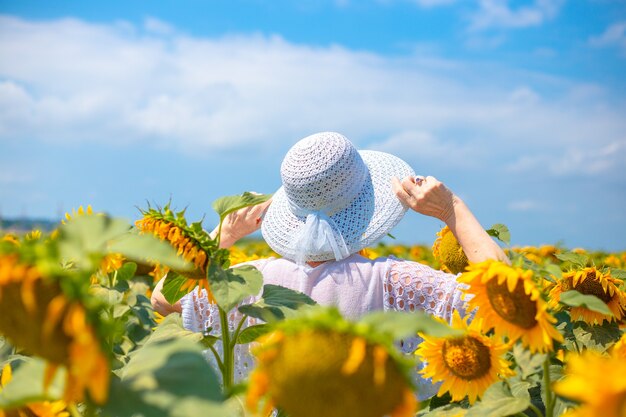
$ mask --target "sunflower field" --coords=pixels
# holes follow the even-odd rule
[[[504,246],[511,263],[492,261],[470,264],[452,233],[444,227],[431,245],[377,245],[361,252],[370,259],[392,255],[456,274],[470,312],[465,318],[455,313],[450,324],[421,312],[372,312],[356,321],[347,320],[334,308],[319,306],[305,294],[275,285],[264,285],[261,272],[243,262],[276,255],[262,241],[244,240],[231,249],[219,248],[220,232],[213,236],[204,230],[202,222],[188,223],[184,211],[174,212],[169,205],[145,208],[135,224],[81,207],[71,213],[50,234],[34,230],[24,235],[0,234],[0,416],[76,417],[81,416],[203,416],[380,417],[439,416],[626,417],[626,341],[624,319],[626,312],[626,253],[603,253],[555,246],[511,247],[507,227],[497,223],[487,231]],[[220,313],[220,331],[210,328],[199,334],[185,329],[178,312],[162,317],[153,310],[150,299],[156,284],[165,275],[162,293],[171,305],[192,291],[204,291]],[[233,211],[265,201],[271,196],[247,193],[218,199],[213,206],[221,222]],[[236,349],[248,345],[255,359],[246,380],[235,380]],[[419,402],[413,377],[417,369],[439,389],[436,396]],[[422,340],[413,354],[401,354],[398,343],[413,336]],[[233,321],[232,309],[237,309],[243,318]],[[246,319],[256,319],[256,324],[244,326]]]

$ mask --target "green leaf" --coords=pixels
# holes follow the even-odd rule
[[[481,401],[476,403],[472,408],[468,409],[466,417],[503,417],[517,414],[522,412],[527,409],[530,404],[530,398],[521,398],[513,396],[508,386],[504,382],[499,382],[494,384],[485,392]]]
[[[245,344],[250,343],[254,341],[259,337],[271,331],[271,327],[266,324],[260,324],[258,325],[250,326],[242,330],[238,337],[237,344]]]
[[[544,266],[543,269],[546,273],[541,275],[545,276],[543,277],[553,282],[555,277],[558,281],[562,276],[562,272],[561,268],[557,265],[551,263]],[[551,276],[554,277],[554,278],[551,278]]]
[[[521,378],[526,379],[530,376],[538,373],[542,371],[543,364],[546,358],[546,354],[533,354],[527,349],[523,348],[519,343],[514,346],[512,351],[515,361],[521,372]]]
[[[215,374],[203,355],[201,347],[186,340],[169,339],[162,342],[144,346],[137,350],[127,365],[123,368],[122,379],[132,381],[138,387],[150,388],[155,386],[164,391],[180,396],[195,396],[220,402],[222,398],[220,385]]]
[[[108,243],[107,253],[119,253],[128,259],[141,263],[145,263],[152,264],[157,263],[179,271],[187,271],[193,269],[193,265],[177,255],[176,250],[169,244],[149,234],[126,233],[117,237]]]
[[[261,289],[263,282],[263,276],[259,270],[250,265],[243,265],[241,266],[224,270],[218,267],[209,269],[209,279],[213,295],[219,307],[228,312],[247,297],[258,294]]]
[[[180,330],[170,332],[180,326],[179,317],[164,320],[162,326],[168,337],[162,334],[155,340],[151,337],[149,341],[133,353],[129,362],[121,371],[122,379],[114,378],[111,385],[110,400],[104,408],[104,415],[114,415],[120,417],[142,416],[151,417],[161,417],[199,415],[226,417],[233,414],[222,404],[223,396],[218,378],[210,365],[203,356],[201,345],[186,337],[180,338],[176,335]]]
[[[590,325],[582,321],[574,322],[572,333],[579,346],[581,344],[587,348],[600,351],[604,351],[611,345],[620,339],[622,333],[619,328],[619,325],[615,322],[610,323],[605,321],[600,325]]]
[[[117,290],[105,287],[95,285],[91,287],[91,292],[100,299],[104,301],[110,305],[115,305],[121,302],[123,298],[124,294]]]
[[[513,397],[520,399],[530,401],[530,395],[529,390],[532,386],[532,384],[525,381],[509,379],[508,381],[510,390]]]
[[[456,417],[465,415],[466,409],[454,404],[451,404],[440,407],[432,409],[423,409],[418,412],[417,417]]]
[[[260,299],[253,304],[240,306],[238,311],[251,317],[257,318],[267,322],[282,320],[292,315],[303,306],[316,304],[312,299],[305,294],[277,285],[268,284],[263,286],[263,292]]]
[[[160,343],[165,340],[174,339],[180,339],[189,340],[193,342],[199,342],[204,336],[198,332],[193,332],[184,328],[180,314],[176,313],[173,313],[166,316],[151,335],[146,341],[143,346],[148,346],[152,344]]]
[[[201,340],[202,345],[206,348],[209,348],[214,345],[217,341],[221,339],[222,338],[209,334],[205,333],[202,339]]]
[[[243,194],[239,195],[221,197],[213,202],[213,207],[220,218],[220,222],[229,214],[242,208],[259,204],[268,200],[273,196],[270,194],[256,194],[249,192],[244,192]]]
[[[132,279],[135,275],[137,268],[137,264],[133,262],[126,262],[116,271],[117,275],[116,276],[117,280],[124,280],[124,281]]]
[[[47,391],[43,391],[43,383],[45,371],[47,365],[44,360],[37,358],[29,358],[14,371],[12,380],[0,391],[0,410],[5,409],[18,407],[28,403],[35,402],[53,400],[57,400],[63,397],[63,390],[65,378],[65,372],[61,367],[57,372],[52,382]]]
[[[363,316],[360,323],[370,326],[376,330],[376,332],[388,334],[394,340],[415,336],[419,333],[423,333],[435,337],[449,337],[462,334],[462,331],[454,329],[448,325],[421,311],[410,312],[392,311],[384,312],[380,311],[376,311]]]
[[[510,232],[507,226],[503,224],[494,224],[491,228],[485,231],[491,236],[499,240],[506,244],[510,244]]]
[[[611,277],[622,280],[626,280],[626,270],[624,270],[616,268],[609,268]]]
[[[566,253],[556,254],[556,258],[564,262],[569,262],[575,266],[580,267],[580,268],[585,267],[589,260],[588,256],[583,254],[579,254],[572,252],[564,252]]]
[[[169,271],[164,281],[163,286],[161,292],[165,299],[172,305],[179,301],[180,299],[189,292],[185,290],[180,290],[187,280],[184,276],[180,275],[173,271]]]
[[[103,215],[87,215],[76,217],[59,227],[59,246],[62,259],[69,261],[73,261],[76,266],[81,269],[94,269],[98,267],[101,257],[108,252],[108,243],[114,239],[126,234],[130,230],[131,226],[125,221],[113,218]]]
[[[262,298],[267,305],[286,307],[290,309],[296,309],[305,304],[308,305],[314,305],[317,303],[307,295],[301,292],[290,289],[282,286],[270,284],[265,284],[263,288]]]
[[[593,295],[586,295],[574,290],[564,292],[560,296],[560,302],[565,305],[572,307],[584,307],[595,312],[601,313],[609,316],[613,316],[613,314],[606,304],[599,298]]]

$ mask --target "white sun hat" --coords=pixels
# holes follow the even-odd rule
[[[415,175],[411,167],[398,157],[379,151],[358,151],[346,137],[336,132],[324,132],[311,135],[299,141],[288,151],[281,165],[282,186],[275,194],[262,222],[262,234],[269,246],[283,257],[300,263],[312,261],[340,260],[372,244],[387,234],[401,219],[407,210],[392,190],[391,180],[394,176],[400,179]]]

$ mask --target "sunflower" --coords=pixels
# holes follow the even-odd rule
[[[71,222],[72,218],[74,218],[85,215],[91,215],[93,214],[93,210],[91,205],[88,205],[86,209],[81,205],[78,209],[72,209],[72,214],[71,214],[67,212],[65,214],[65,220],[61,220],[61,224],[66,224],[66,220]]]
[[[268,412],[275,406],[283,410],[289,415],[301,417],[344,417],[350,415],[366,417],[380,417],[387,415],[394,417],[412,417],[415,413],[417,403],[406,374],[407,368],[391,346],[371,340],[369,335],[359,334],[355,326],[342,319],[337,313],[332,325],[322,325],[296,319],[280,323],[275,331],[259,339],[260,344],[253,352],[257,359],[257,366],[250,378],[247,400],[248,408],[255,411],[259,409],[260,403],[264,403],[264,413]]]
[[[624,333],[620,339],[616,343],[612,345],[610,351],[612,355],[617,357],[621,357],[626,360],[626,333]]]
[[[440,264],[443,270],[450,273],[457,274],[464,271],[468,264],[468,259],[461,246],[448,226],[444,226],[437,234],[438,238],[435,241],[432,248],[433,255]]]
[[[197,287],[199,292],[204,288],[207,292],[209,300],[214,302],[206,272],[208,265],[209,257],[205,247],[215,244],[200,227],[198,223],[188,225],[183,212],[175,214],[166,206],[161,210],[150,209],[142,212],[144,217],[135,222],[136,228],[143,233],[150,233],[173,246],[177,250],[177,254],[194,265],[194,269],[189,272],[182,273],[187,279],[180,291],[190,291]],[[162,266],[159,273],[164,273]],[[159,279],[164,275],[160,275],[155,279]]]
[[[1,237],[0,242],[7,242],[13,245],[18,246],[19,246],[19,241],[16,235],[12,234],[6,234]]]
[[[614,315],[612,316],[590,310],[584,307],[571,307],[570,314],[573,321],[580,320],[590,324],[602,324],[605,320],[609,322],[623,319],[626,306],[626,294],[618,288],[621,281],[611,276],[598,270],[594,267],[588,267],[581,269],[568,272],[564,274],[557,282],[550,291],[550,306],[556,308],[560,300],[560,295],[564,292],[571,290],[575,290],[586,295],[594,295],[604,302]]]
[[[378,259],[376,258],[380,257],[380,253],[377,251],[371,248],[363,248],[362,250],[358,252],[359,254],[360,255],[368,259],[373,260]]]
[[[622,266],[620,258],[615,255],[616,254],[611,254],[604,258],[604,259],[602,263],[607,266],[616,268],[620,268]]]
[[[409,252],[409,259],[415,261],[419,261],[425,259],[426,253],[424,252],[426,252],[423,247],[416,245],[414,245],[410,247]]]
[[[623,356],[616,355],[606,356],[598,352],[590,350],[586,350],[579,354],[572,353],[566,357],[565,376],[554,384],[553,389],[558,395],[580,402],[579,406],[567,413],[567,417],[622,417],[626,416],[626,372],[626,363]]]
[[[27,404],[26,406],[16,409],[7,410],[7,411],[0,410],[0,417],[29,417],[33,416],[40,417],[69,417],[70,413],[66,410],[67,404],[61,400],[56,401],[44,401]],[[0,380],[0,393],[3,387],[12,380],[12,370],[10,364],[6,364],[1,371]]]
[[[547,304],[540,298],[540,293],[533,280],[533,272],[510,266],[496,260],[489,260],[484,262],[472,264],[468,267],[466,272],[459,277],[458,281],[470,285],[464,292],[475,295],[468,302],[471,309],[476,308],[476,319],[484,319],[484,323],[491,325],[497,335],[506,336],[513,342],[521,339],[522,343],[533,352],[543,352],[553,350],[553,340],[563,342],[563,336],[554,328],[555,318],[547,312]]]
[[[532,246],[525,246],[523,247],[516,247],[512,248],[512,252],[523,255],[527,259],[535,263],[535,264],[542,265],[544,262],[544,260],[540,254],[540,249],[536,247]]]
[[[464,336],[444,337],[434,337],[423,335],[424,341],[415,352],[426,364],[421,373],[435,382],[443,381],[438,394],[439,395],[449,392],[453,401],[458,401],[467,396],[471,405],[486,391],[488,387],[501,378],[505,378],[514,375],[510,367],[511,363],[502,358],[509,349],[509,345],[497,342],[492,338],[485,336],[481,333],[481,320],[474,320],[470,326],[454,311],[452,327],[464,330]]]
[[[64,400],[70,402],[82,401],[86,389],[95,403],[103,403],[107,400],[109,380],[109,362],[103,351],[95,330],[88,320],[87,312],[80,301],[69,299],[62,291],[58,280],[48,279],[41,274],[37,267],[20,263],[16,255],[0,255],[0,332],[18,346],[33,354],[46,359],[49,363],[44,384],[48,385],[60,365],[67,369]]]
[[[235,246],[229,247],[229,254],[230,264],[233,265],[254,260],[261,259],[257,254],[248,255],[245,251]]]

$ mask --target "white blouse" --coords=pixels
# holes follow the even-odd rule
[[[275,284],[305,293],[321,305],[336,306],[347,319],[357,319],[365,313],[376,310],[416,311],[421,310],[451,322],[452,310],[458,310],[461,316],[465,315],[466,304],[462,299],[461,284],[457,283],[455,275],[436,270],[426,265],[391,257],[370,260],[358,254],[354,254],[340,261],[327,262],[315,267],[300,265],[282,258],[268,258],[245,263],[254,266],[263,274],[264,284]],[[221,335],[218,307],[208,303],[205,293],[193,291],[181,299],[183,325],[189,330],[201,332],[210,327],[212,335]],[[235,352],[235,380],[239,381],[246,378],[254,363],[248,345],[237,345]],[[436,394],[438,387],[423,379],[415,371],[414,380],[418,388],[418,398],[423,400]],[[412,353],[421,341],[418,336],[398,342],[399,348],[406,353]],[[229,325],[236,326],[243,316],[234,308],[229,315]],[[248,318],[246,325],[256,324],[256,319]],[[206,356],[216,366],[213,356],[210,352]],[[221,355],[221,343],[214,345]],[[244,303],[251,303],[256,300],[253,296]]]

